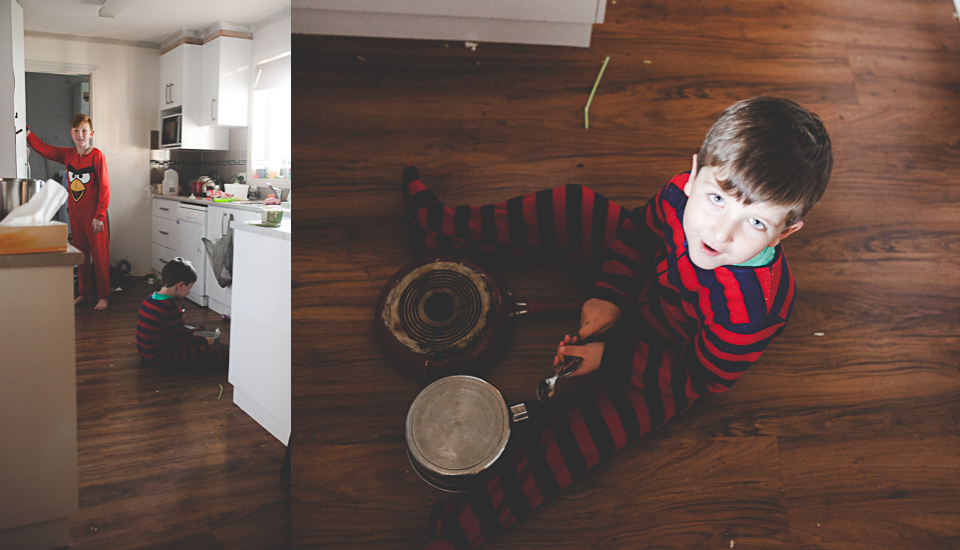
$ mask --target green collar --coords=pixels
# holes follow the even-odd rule
[[[153,299],[160,300],[172,299],[174,297],[170,296],[161,294],[159,292],[155,292],[152,296]]]
[[[735,264],[736,266],[751,267],[758,267],[766,265],[771,262],[775,255],[775,247],[766,247],[764,250],[746,262],[739,264]]]

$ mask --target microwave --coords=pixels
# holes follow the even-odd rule
[[[169,148],[180,147],[182,142],[182,114],[178,113],[162,117],[160,137],[160,148]]]

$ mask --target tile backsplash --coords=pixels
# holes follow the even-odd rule
[[[221,184],[225,182],[235,173],[246,178],[245,174],[247,164],[246,151],[208,151],[186,150],[171,150],[167,166],[177,171],[181,185],[185,191],[187,183],[202,176],[218,179]]]

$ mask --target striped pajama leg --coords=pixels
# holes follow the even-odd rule
[[[634,367],[646,368],[640,375],[642,387],[607,381],[598,386],[575,406],[510,456],[500,460],[495,467],[495,476],[487,483],[472,490],[463,499],[443,501],[436,505],[431,516],[428,550],[470,550],[501,532],[574,482],[584,479],[591,468],[624,446],[663,424],[677,412],[679,403],[675,402],[676,390],[670,380],[686,378],[670,376],[675,357],[672,351],[661,349],[655,350],[641,342],[633,359]],[[684,410],[690,404],[683,402]]]
[[[517,451],[497,463],[494,477],[461,499],[438,502],[431,515],[428,550],[472,549],[509,526],[574,482],[585,478],[589,470],[604,458],[657,427],[691,404],[685,391],[686,375],[673,373],[677,351],[640,342],[631,361],[633,376],[629,384],[613,381],[604,382]],[[590,190],[575,184],[525,195],[489,206],[448,208],[422,184],[415,168],[409,165],[403,172],[402,191],[413,225],[414,253],[441,252],[481,252],[515,258],[537,257],[552,249],[566,251],[571,259],[588,262],[599,268],[606,250],[629,211]]]
[[[577,185],[569,185],[528,194],[492,205],[447,207],[421,182],[415,166],[404,168],[401,188],[412,222],[414,255],[421,256],[429,252],[487,253],[502,257],[533,258],[564,250],[572,260],[587,262],[598,268],[602,263],[605,250],[616,236],[617,228],[629,214],[628,210],[587,188]]]
[[[206,345],[192,345],[171,350],[165,362],[166,366],[175,368],[184,367],[200,366],[213,368],[227,366],[228,362],[228,350],[221,348],[213,347]]]

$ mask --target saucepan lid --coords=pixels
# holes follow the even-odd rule
[[[428,473],[443,479],[447,476],[473,476],[485,470],[497,460],[507,446],[510,434],[511,412],[499,391],[489,383],[473,376],[457,375],[437,380],[422,390],[410,407],[406,420],[407,449],[413,462]],[[513,410],[516,421],[526,414],[523,407],[523,413]]]

